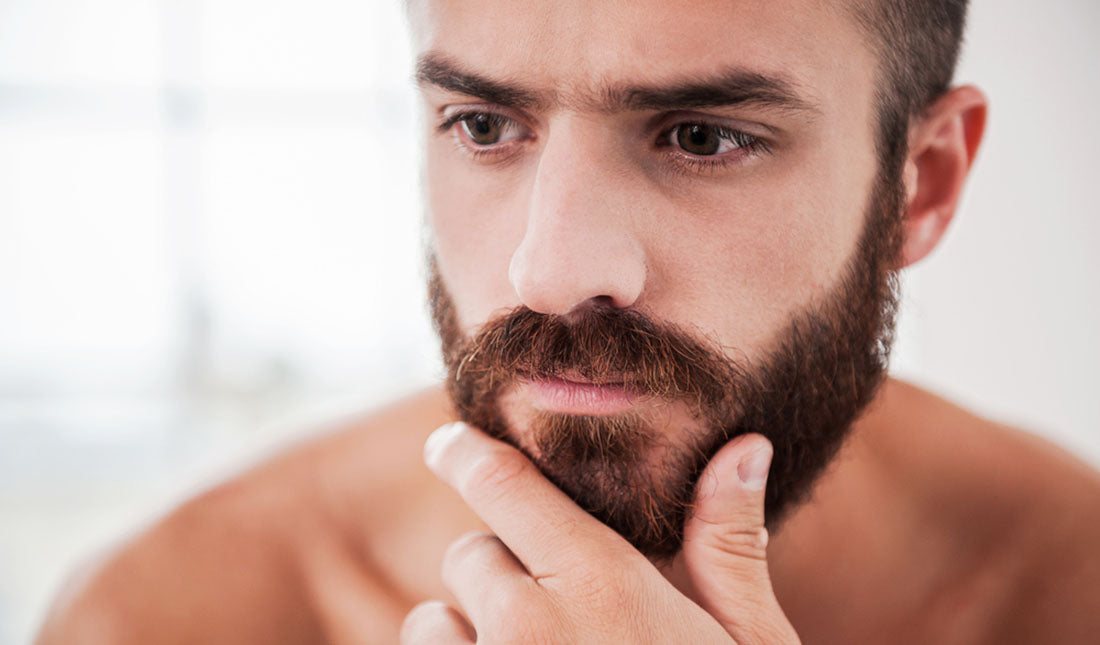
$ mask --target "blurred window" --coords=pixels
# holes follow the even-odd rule
[[[232,461],[327,417],[350,413],[428,381],[438,373],[436,348],[424,313],[413,93],[399,1],[184,0],[8,0],[0,5],[0,446],[0,642],[23,642],[61,576],[82,555],[186,489],[232,467]]]

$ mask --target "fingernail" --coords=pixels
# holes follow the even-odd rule
[[[772,450],[769,445],[759,448],[743,458],[738,465],[738,475],[744,487],[753,490],[760,490],[765,487],[769,468],[772,456]]]
[[[424,448],[424,458],[429,466],[434,466],[443,450],[443,448],[462,432],[465,427],[464,423],[459,421],[445,424],[433,431],[426,441]]]

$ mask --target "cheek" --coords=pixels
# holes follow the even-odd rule
[[[523,200],[513,178],[506,173],[482,173],[470,164],[446,137],[437,137],[428,145],[425,178],[427,189],[427,220],[439,270],[454,300],[460,323],[468,333],[471,325],[486,320],[498,309],[518,305],[508,279],[508,269],[512,254],[523,236]]]
[[[653,234],[654,282],[649,306],[667,314],[670,319],[690,321],[705,333],[713,330],[719,342],[755,358],[760,349],[773,343],[773,337],[797,311],[834,289],[855,249],[863,223],[865,197],[871,186],[865,178],[873,169],[840,168],[835,164],[815,158],[811,151],[796,163],[777,165],[775,171],[744,186],[709,191],[693,199],[691,205],[666,203],[670,215],[662,220],[673,225]],[[673,216],[675,212],[701,214],[690,218]]]

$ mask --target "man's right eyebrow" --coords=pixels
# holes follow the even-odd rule
[[[532,90],[504,82],[487,78],[466,70],[459,65],[445,57],[435,53],[427,53],[418,60],[415,77],[418,85],[432,85],[453,92],[466,95],[483,101],[518,110],[526,109],[540,105],[545,102]]]

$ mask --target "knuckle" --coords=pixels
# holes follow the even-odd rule
[[[493,449],[487,454],[476,460],[470,467],[464,484],[468,490],[481,491],[492,491],[514,485],[521,480],[533,466],[529,461],[516,451],[501,449]]]
[[[584,605],[597,610],[612,609],[619,607],[631,597],[638,587],[633,577],[626,575],[620,570],[605,563],[592,563],[578,568],[571,577],[572,595]]]
[[[701,538],[702,545],[709,549],[751,560],[766,561],[767,553],[768,535],[766,529],[759,527],[752,528],[738,527],[715,527],[716,530],[707,531]]]
[[[400,633],[400,639],[402,643],[428,642],[429,638],[451,619],[449,609],[442,601],[426,601],[415,606],[406,616],[401,626]]]
[[[483,531],[475,531],[464,534],[450,544],[444,556],[444,560],[453,559],[460,559],[487,549],[494,548],[500,544],[500,539],[491,533]]]
[[[444,554],[442,565],[443,579],[453,581],[458,580],[461,572],[480,562],[488,561],[495,551],[504,548],[503,543],[492,533],[481,531],[475,531],[463,535],[450,544]]]
[[[639,554],[637,561],[616,549],[598,549],[587,554],[585,558],[564,572],[539,578],[539,584],[554,594],[559,600],[568,599],[568,605],[602,611],[621,607],[645,587],[646,580],[642,572],[649,570],[649,562]]]

